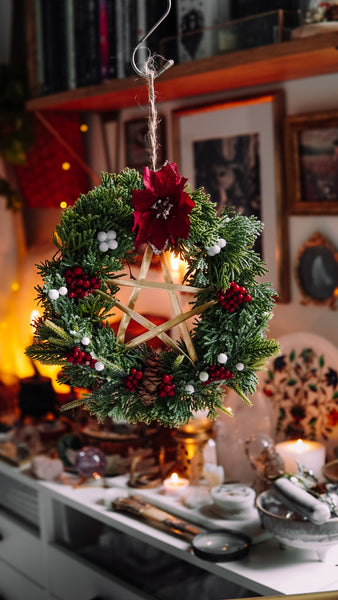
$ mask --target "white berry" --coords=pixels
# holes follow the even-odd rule
[[[111,239],[110,241],[109,239],[108,245],[109,249],[114,250],[118,247],[118,243],[115,239]]]
[[[105,252],[107,251],[109,247],[107,243],[104,241],[99,244],[99,248],[101,252]]]
[[[206,249],[208,256],[215,256],[214,247],[207,247]]]
[[[81,341],[82,344],[87,346],[88,345],[90,344],[90,339],[86,336],[84,336]]]
[[[209,374],[205,371],[203,371],[199,373],[199,378],[201,382],[206,382],[209,378]]]
[[[187,384],[185,387],[185,392],[187,392],[189,394],[193,394],[195,390],[194,391],[194,386],[190,384]]]
[[[94,367],[96,371],[102,371],[104,368],[104,366],[102,362],[99,361],[95,363]]]
[[[226,363],[228,359],[227,355],[224,353],[220,353],[217,358],[219,364],[226,364]]]
[[[74,330],[70,330],[69,334],[70,333],[71,335],[75,335],[78,333]]]
[[[226,245],[226,240],[223,238],[219,238],[217,243],[220,248],[224,248]]]
[[[106,235],[107,237],[107,239],[112,240],[116,239],[117,235],[115,231],[113,230],[109,230]]]
[[[50,291],[49,289],[48,295],[51,300],[55,300],[59,298],[59,291],[56,289],[51,289]]]
[[[98,232],[97,237],[98,241],[100,242],[104,242],[107,238],[107,233],[103,231],[99,231],[101,232]]]
[[[58,291],[61,296],[63,296],[67,295],[68,291],[67,287],[63,286],[61,286]]]
[[[239,371],[245,370],[244,369],[244,364],[240,362],[241,363],[237,363],[236,365],[236,369]]]
[[[221,250],[221,247],[217,244],[213,246],[213,249],[214,255],[219,254]]]

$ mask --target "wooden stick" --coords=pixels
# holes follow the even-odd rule
[[[138,280],[133,280],[121,278],[115,279],[108,279],[106,280],[108,284],[115,284],[119,286],[134,287],[146,288],[151,289],[162,289],[166,291],[174,290],[178,292],[195,293],[200,291],[204,291],[208,288],[200,288],[178,284],[173,283],[153,282],[137,279]]]
[[[140,269],[139,278],[137,279],[141,280],[145,279],[150,266],[153,255],[153,251],[149,245],[147,245],[144,253]],[[124,343],[126,330],[130,321],[130,315],[126,311],[121,320],[119,328],[117,334],[117,341],[120,343]],[[134,308],[141,289],[141,288],[135,286],[130,296],[128,303],[128,307],[132,309]]]
[[[129,343],[125,345],[129,348],[134,347],[141,343],[144,343],[163,332],[173,327],[195,315],[200,314],[218,302],[216,300],[212,300],[185,313],[177,316],[162,324],[154,327],[150,331],[140,335],[129,342]]]

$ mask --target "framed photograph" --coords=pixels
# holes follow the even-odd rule
[[[289,205],[291,214],[315,214],[319,215],[338,214],[338,111],[331,111],[323,113],[314,113],[290,117],[286,119],[285,135],[286,139],[286,158],[288,193]]]
[[[266,263],[269,271],[262,281],[271,282],[278,295],[279,302],[289,302],[289,274],[288,251],[287,218],[281,172],[281,147],[284,106],[283,92],[278,91],[270,94],[210,105],[179,110],[174,112],[174,137],[175,155],[181,174],[188,178],[190,185],[196,188],[203,186],[220,213],[223,207],[235,207],[238,212],[245,215],[256,215],[264,224],[264,231],[258,242],[256,248]]]
[[[143,167],[146,166],[151,167],[150,160],[150,147],[148,137],[148,122],[146,118],[142,118],[124,122],[125,142],[125,164],[130,168],[134,168],[143,173]],[[157,153],[157,169],[164,163],[166,151],[165,146],[165,122],[163,117],[159,116],[159,119],[157,129],[157,138],[158,142]]]

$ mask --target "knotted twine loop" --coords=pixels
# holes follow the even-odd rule
[[[155,61],[156,58],[162,58],[152,54],[146,61],[144,67],[144,73],[147,80],[148,92],[149,107],[148,128],[148,132],[147,136],[149,144],[150,161],[152,169],[156,172],[157,160],[158,142],[157,135],[157,131],[159,120],[156,105],[156,99],[154,87],[154,80],[157,75]]]

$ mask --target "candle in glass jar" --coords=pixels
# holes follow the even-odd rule
[[[172,473],[172,475],[163,481],[164,488],[166,493],[173,495],[179,495],[188,487],[189,483],[189,479],[179,477],[177,473]]]
[[[293,474],[298,472],[298,467],[297,462],[302,466],[306,467],[312,471],[317,479],[323,478],[321,470],[325,463],[325,448],[323,444],[313,441],[299,439],[297,440],[290,440],[276,444],[276,452],[283,458],[285,465],[285,472]]]

